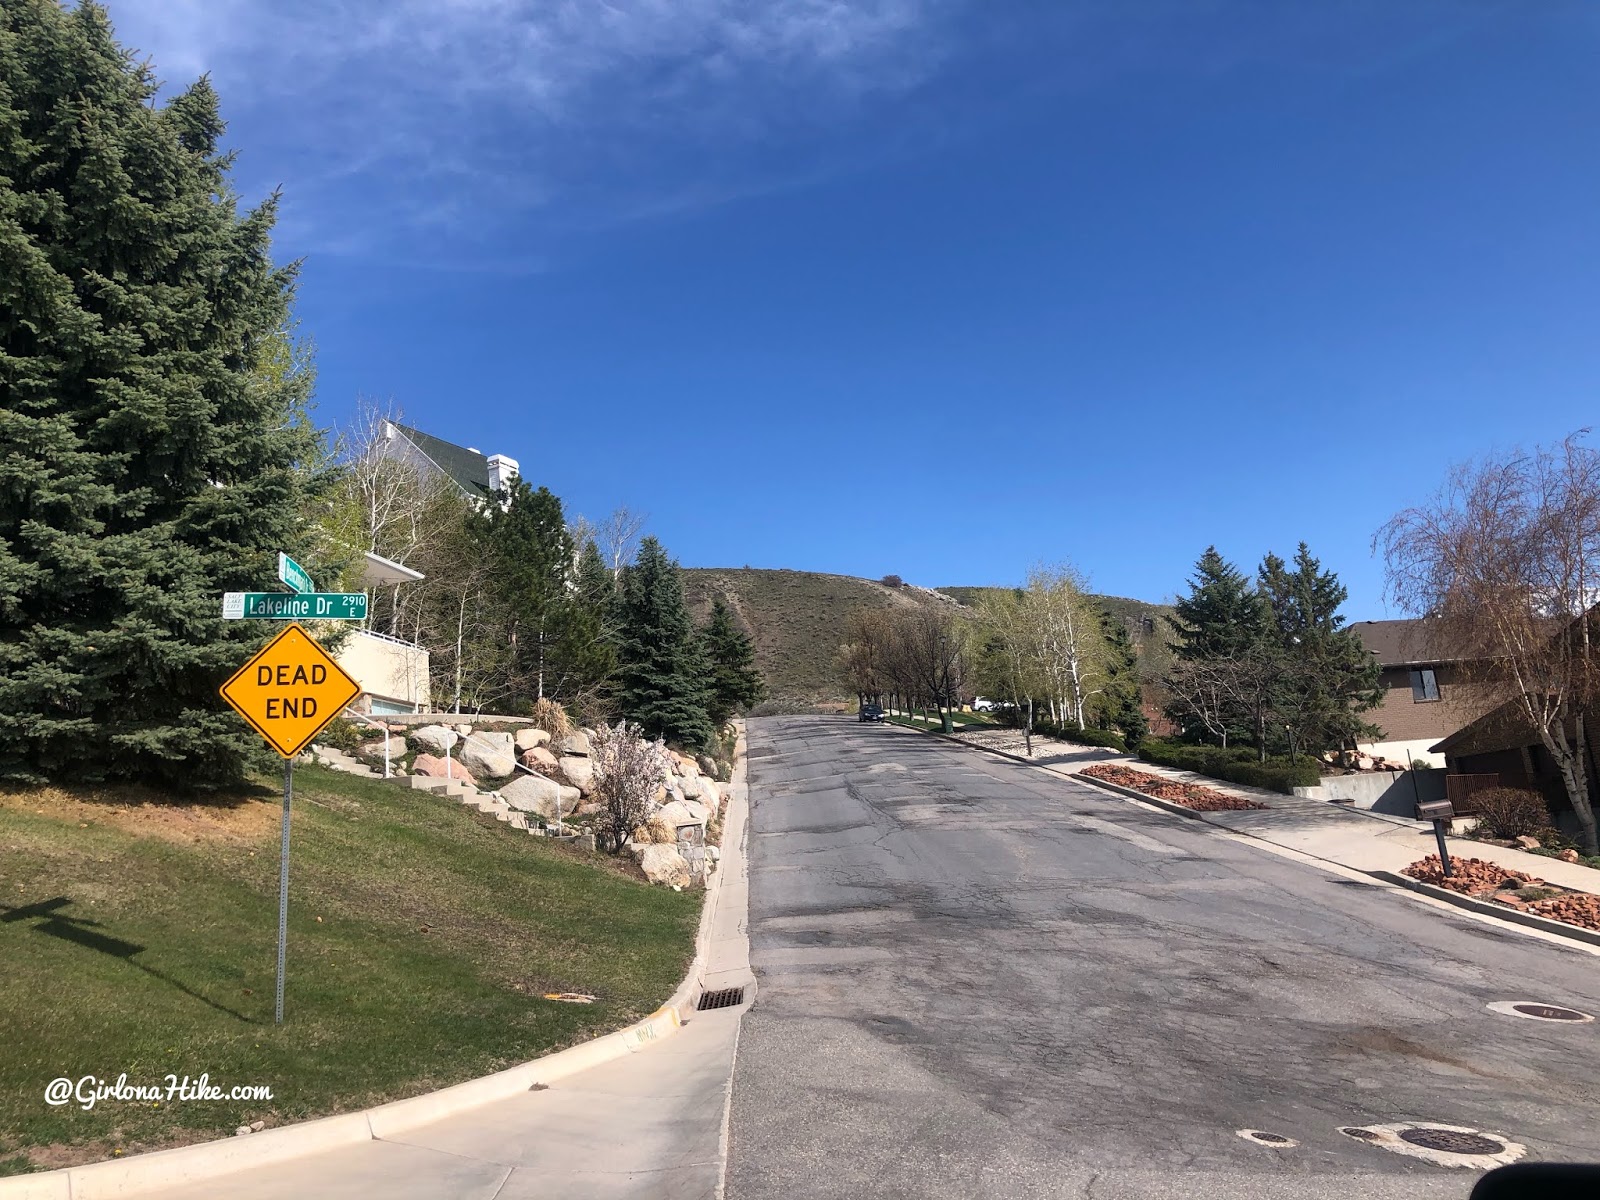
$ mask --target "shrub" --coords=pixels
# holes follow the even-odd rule
[[[331,721],[317,736],[315,741],[319,744],[348,753],[354,752],[358,746],[372,737],[375,732],[369,727],[360,727],[358,722],[342,718]]]
[[[1113,730],[1101,730],[1092,728],[1080,729],[1068,726],[1064,727],[1051,722],[1041,722],[1036,724],[1036,731],[1047,736],[1072,743],[1091,746],[1111,748],[1125,753],[1128,748],[1122,735]]]
[[[886,587],[895,588],[899,588],[903,586],[903,581],[901,577],[896,574],[888,574],[881,578],[880,583]]]
[[[1139,746],[1139,757],[1151,763],[1191,771],[1214,778],[1289,794],[1297,787],[1311,787],[1320,784],[1320,771],[1314,760],[1302,757],[1294,762],[1282,757],[1270,758],[1262,764],[1254,751],[1247,747],[1225,748],[1148,739]]]
[[[1536,836],[1551,825],[1548,807],[1543,797],[1535,791],[1506,787],[1494,787],[1472,794],[1472,805],[1477,819],[1476,832],[1483,836],[1504,839],[1513,839],[1520,836]]]

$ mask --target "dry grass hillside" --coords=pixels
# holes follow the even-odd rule
[[[803,709],[845,698],[845,690],[834,675],[834,662],[851,614],[864,609],[882,609],[923,604],[955,605],[953,600],[930,590],[906,585],[896,588],[862,578],[782,569],[693,568],[683,570],[685,594],[697,622],[704,620],[716,595],[722,595],[754,640],[758,664],[768,682],[768,710]]]
[[[976,601],[985,588],[926,589],[908,585],[895,587],[856,577],[789,570],[742,568],[685,568],[683,574],[686,597],[697,621],[704,620],[716,595],[723,596],[755,643],[758,663],[768,683],[769,699],[763,711],[799,710],[834,703],[848,698],[833,669],[851,613],[864,609],[883,609],[919,605],[965,605]],[[1138,601],[1111,597],[1101,598],[1138,633],[1143,618],[1156,616],[1162,608]],[[1145,638],[1146,644],[1164,643],[1164,637]]]

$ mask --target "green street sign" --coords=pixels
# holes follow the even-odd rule
[[[278,558],[278,578],[295,592],[301,594],[311,594],[316,591],[310,576],[299,564],[280,551]]]
[[[224,594],[222,612],[223,619],[316,620],[365,620],[368,612],[368,597],[366,593],[310,593],[302,594],[229,592]]]

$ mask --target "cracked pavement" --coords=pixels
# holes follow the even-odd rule
[[[1600,1160],[1600,1027],[1512,1019],[1485,1010],[1489,1001],[1538,999],[1600,1013],[1600,963],[1584,951],[1545,944],[1464,914],[1433,910],[1391,889],[1273,854],[1217,831],[1034,768],[919,735],[838,717],[802,716],[750,720],[750,942],[760,991],[742,1026],[735,1067],[727,1193],[736,1200],[817,1196],[1466,1197],[1477,1173],[1434,1166],[1341,1136],[1338,1127],[1413,1120],[1471,1126],[1527,1145],[1529,1160]],[[1235,1135],[1247,1127],[1296,1139],[1291,1150],[1253,1144]]]

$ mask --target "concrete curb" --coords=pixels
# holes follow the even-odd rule
[[[1600,946],[1600,932],[1528,913],[1506,906],[1468,896],[1389,871],[1378,870],[1367,872],[1375,878],[1458,907],[1561,937]]]
[[[105,1200],[143,1194],[359,1143],[393,1137],[422,1125],[525,1092],[645,1049],[677,1032],[707,964],[713,921],[727,864],[722,860],[707,886],[695,942],[695,955],[683,980],[665,1006],[629,1027],[487,1076],[370,1109],[316,1119],[262,1132],[84,1165],[0,1179],[0,1200]],[[745,768],[743,727],[730,785],[742,778]]]

